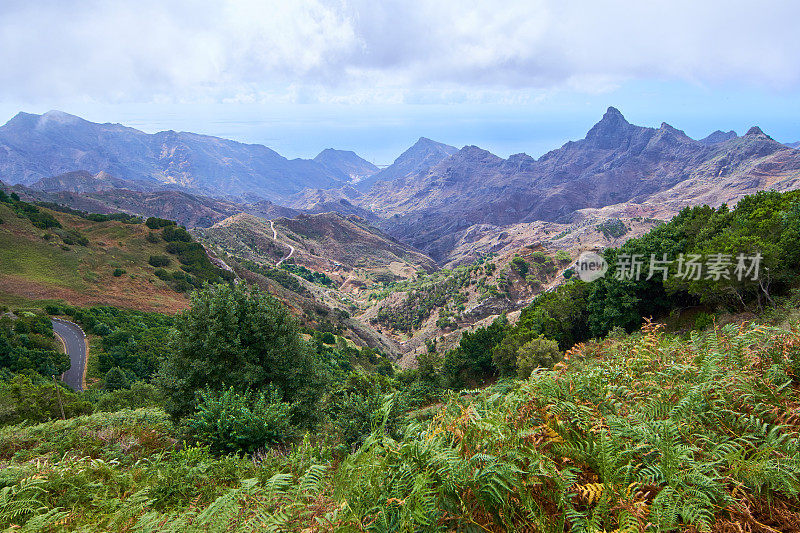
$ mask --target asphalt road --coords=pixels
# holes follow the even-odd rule
[[[71,362],[71,367],[62,377],[63,381],[72,388],[77,391],[83,391],[83,380],[86,364],[86,350],[85,335],[82,329],[77,325],[69,321],[58,319],[52,319],[53,330],[56,335],[63,340]]]

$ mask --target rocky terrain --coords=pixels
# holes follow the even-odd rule
[[[543,221],[567,223],[580,219],[578,211],[622,204],[654,204],[662,216],[668,216],[684,205],[700,202],[730,202],[756,190],[771,188],[782,190],[796,187],[800,164],[800,152],[774,141],[755,126],[743,137],[715,134],[702,141],[694,140],[664,122],[659,129],[629,124],[617,109],[610,107],[603,118],[587,134],[583,140],[571,142],[536,159],[521,153],[504,159],[474,146],[465,147],[427,170],[408,176],[378,183],[356,202],[384,217],[381,228],[428,253],[438,261],[447,261],[464,231],[475,225],[505,226],[524,222]]]

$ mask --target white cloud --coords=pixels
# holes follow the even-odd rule
[[[354,1],[162,0],[65,2],[5,0],[0,6],[0,99],[27,101],[73,98],[101,101],[294,101],[353,102],[440,101],[449,95],[466,100],[534,98],[559,86],[588,93],[608,90],[629,79],[679,80],[702,84],[758,85],[785,91],[800,89],[800,56],[796,48],[796,22],[800,16],[800,3],[791,1],[622,1],[532,0],[517,2],[432,0],[416,1]]]

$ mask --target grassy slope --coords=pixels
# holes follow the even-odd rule
[[[61,213],[52,213],[65,228],[74,228],[89,239],[89,246],[72,245],[63,250],[61,239],[54,235],[54,230],[44,230],[34,227],[27,219],[19,217],[4,204],[0,204],[0,217],[4,222],[0,226],[0,305],[17,307],[36,304],[41,305],[42,301],[55,300],[80,306],[106,304],[150,311],[174,312],[188,306],[187,297],[175,292],[153,274],[155,269],[148,264],[149,255],[165,255],[165,242],[149,243],[146,238],[149,231],[143,224],[125,224],[113,221],[100,223]],[[113,277],[113,270],[120,267],[127,272],[119,277]],[[54,236],[48,241],[41,236],[49,232]]]

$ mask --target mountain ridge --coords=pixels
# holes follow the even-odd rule
[[[266,146],[239,142],[212,136],[170,130],[150,134],[119,124],[98,124],[60,111],[51,111],[42,115],[19,113],[0,128],[0,174],[7,183],[29,185],[39,180],[72,171],[105,172],[123,179],[145,183],[153,187],[178,186],[200,193],[245,198],[255,196],[272,200],[282,200],[305,187],[336,187],[348,181],[349,177],[341,171],[335,171],[312,160],[286,158]]]

